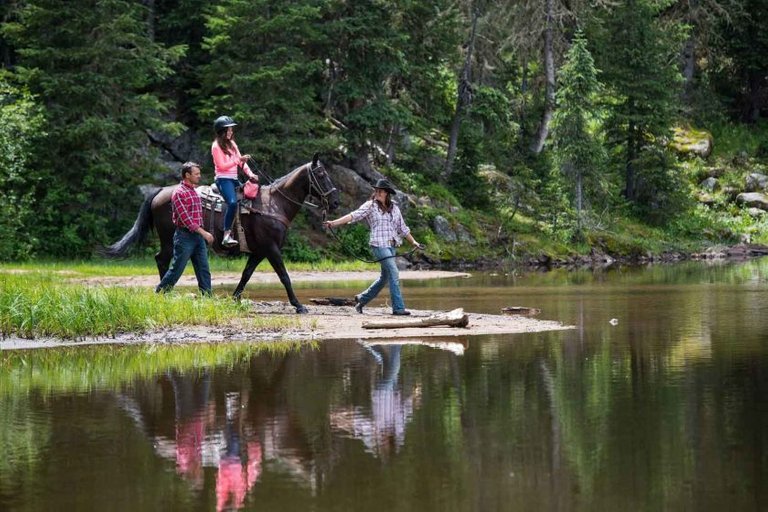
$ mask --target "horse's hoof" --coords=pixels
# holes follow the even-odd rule
[[[302,306],[297,307],[296,310],[297,314],[308,314],[309,312],[307,308],[302,305]]]

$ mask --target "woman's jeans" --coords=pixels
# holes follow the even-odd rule
[[[396,265],[395,259],[396,247],[378,247],[370,246],[375,260],[380,260],[381,269],[381,273],[378,279],[366,290],[357,297],[359,302],[364,305],[374,299],[385,285],[388,284],[391,298],[393,312],[405,310],[405,307],[400,287],[399,278],[399,271]]]
[[[209,267],[206,241],[201,234],[194,233],[182,228],[176,228],[173,239],[173,257],[169,268],[156,288],[156,292],[167,291],[173,288],[184,272],[187,262],[191,259],[200,292],[205,295],[211,295],[211,275]]]
[[[239,180],[227,178],[216,178],[215,182],[226,203],[226,210],[223,227],[224,231],[231,230],[234,219],[237,209],[237,188],[240,184]]]

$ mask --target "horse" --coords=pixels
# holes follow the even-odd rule
[[[329,212],[339,207],[339,194],[323,164],[319,160],[318,155],[314,155],[312,162],[300,166],[268,186],[262,186],[250,214],[240,214],[240,221],[250,253],[238,284],[233,293],[234,299],[239,299],[258,264],[265,258],[270,262],[286,291],[290,302],[299,314],[308,313],[307,309],[299,302],[293,290],[290,278],[284,264],[281,252],[290,224],[302,207],[307,198],[315,198],[321,205],[313,205]],[[171,215],[171,195],[179,185],[172,185],[155,190],[147,196],[131,229],[117,242],[100,251],[105,257],[116,258],[125,256],[132,245],[142,244],[153,227],[157,233],[160,241],[160,251],[154,256],[161,280],[169,267],[173,252],[173,236],[175,229]],[[223,233],[222,226],[223,215],[204,208],[203,212],[204,222],[203,227],[214,235],[213,250],[218,254],[235,256],[240,253],[240,245],[233,248],[224,247],[221,243]]]

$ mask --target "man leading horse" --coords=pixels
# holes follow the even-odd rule
[[[233,293],[234,298],[239,298],[259,263],[266,258],[272,266],[286,290],[290,302],[298,313],[306,313],[307,309],[300,303],[293,290],[291,282],[283,261],[281,252],[289,226],[308,198],[313,198],[317,207],[330,212],[339,206],[339,194],[319,156],[315,155],[312,161],[297,168],[268,186],[262,186],[250,212],[241,216],[240,221],[247,246],[250,252],[240,280]],[[157,189],[144,201],[133,227],[116,243],[104,249],[103,254],[108,257],[124,257],[131,246],[144,242],[150,230],[155,228],[160,241],[160,251],[154,256],[161,279],[168,269],[173,253],[173,236],[175,229],[171,216],[171,196],[178,185]],[[221,250],[222,218],[214,210],[203,209],[203,227],[215,226],[211,230],[215,236],[214,249]],[[227,250],[227,254],[238,254],[241,248],[237,247]]]

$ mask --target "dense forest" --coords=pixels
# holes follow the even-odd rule
[[[484,0],[4,0],[0,12],[0,261],[45,257],[86,257],[100,244],[113,241],[131,225],[142,198],[141,185],[173,183],[173,168],[190,157],[201,159],[212,179],[209,151],[213,118],[224,113],[237,119],[239,144],[267,174],[280,175],[320,151],[326,162],[351,171],[369,183],[386,174],[405,195],[408,220],[437,257],[444,259],[602,253],[611,254],[662,251],[747,240],[766,241],[766,185],[768,90],[768,0],[618,0],[614,2]],[[293,239],[294,257],[323,250],[298,230]]]

